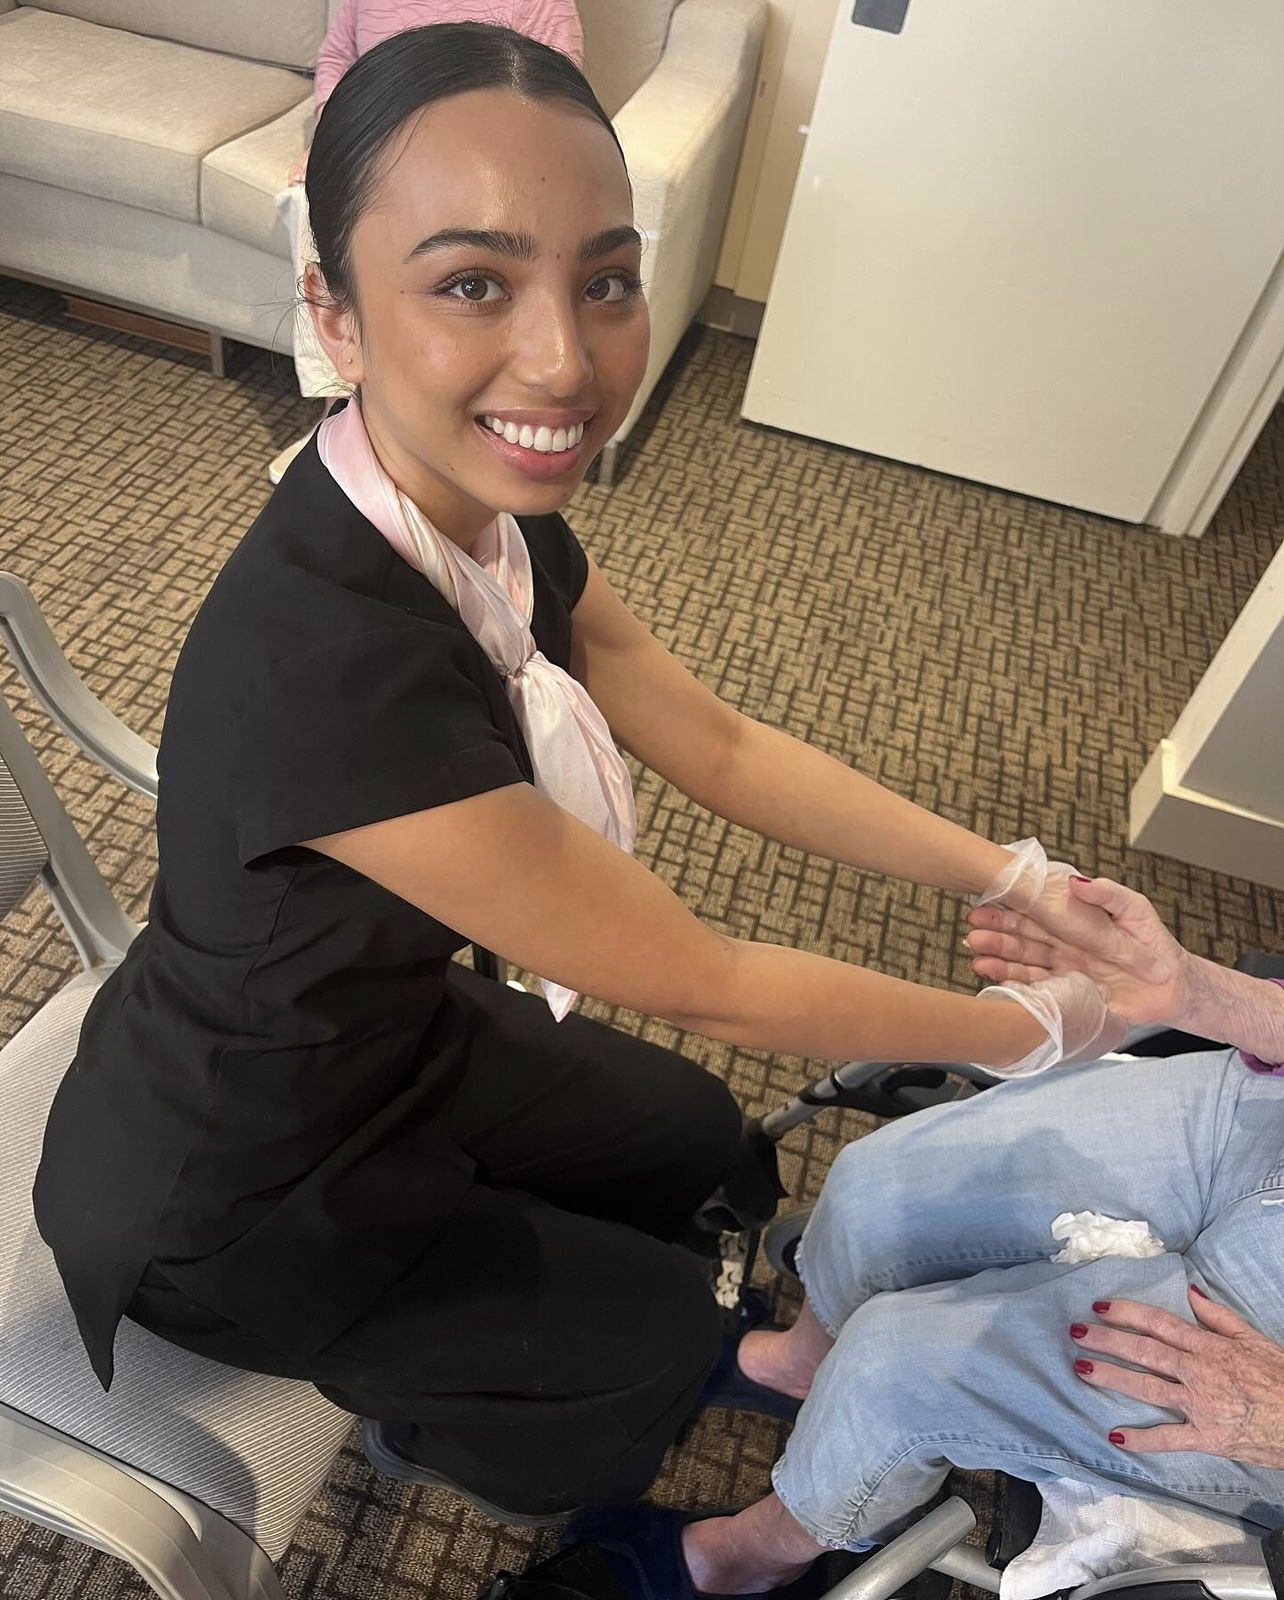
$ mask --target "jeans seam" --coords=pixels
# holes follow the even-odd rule
[[[806,1264],[804,1251],[805,1233],[798,1242],[795,1252],[795,1268],[809,1304],[814,1315],[830,1339],[836,1343],[839,1335],[840,1325],[835,1325],[829,1317],[818,1306],[813,1289],[807,1282]]]
[[[884,1271],[893,1275],[907,1267],[956,1263],[983,1263],[989,1261],[998,1264],[1037,1262],[1049,1259],[1050,1255],[1031,1255],[1027,1248],[1013,1248],[1009,1249],[993,1248],[932,1253],[904,1258]],[[1049,1231],[1049,1244],[1056,1243]]]
[[[851,1297],[852,1307],[849,1316],[874,1297],[881,1294],[899,1292],[903,1286],[896,1281],[904,1272],[918,1267],[947,1265],[992,1266],[1033,1263],[1044,1260],[1043,1256],[1032,1256],[1027,1249],[1014,1248],[1009,1250],[952,1251],[901,1258],[874,1275],[862,1277],[857,1283]],[[795,1268],[813,1312],[830,1338],[837,1341],[843,1324],[834,1320],[818,1304],[814,1285],[808,1281],[804,1234],[795,1251]]]
[[[1254,1083],[1254,1075],[1238,1058],[1237,1051],[1228,1057],[1223,1070],[1227,1077],[1233,1076],[1234,1088],[1234,1100],[1226,1115],[1226,1126],[1215,1158],[1210,1167],[1207,1197],[1200,1232],[1205,1231],[1213,1220],[1211,1212],[1212,1199],[1230,1141],[1234,1133],[1244,1091]],[[1266,1172],[1264,1177],[1246,1187],[1238,1188],[1218,1206],[1217,1214],[1240,1202],[1284,1187],[1284,1158]]]
[[[1032,1255],[1027,1248],[961,1250],[917,1255],[900,1259],[861,1281],[860,1289],[868,1290],[861,1298],[867,1300],[876,1294],[901,1292],[905,1286],[897,1281],[905,1272],[924,1267],[957,1266],[975,1269],[1040,1263],[1051,1258],[1051,1245],[1055,1243],[1050,1233],[1048,1255]]]

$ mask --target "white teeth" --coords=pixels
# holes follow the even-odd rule
[[[554,429],[546,425],[535,427],[502,421],[499,417],[481,416],[481,423],[507,442],[541,453],[561,453],[580,444],[584,434],[584,423],[577,423],[568,428],[559,427]]]

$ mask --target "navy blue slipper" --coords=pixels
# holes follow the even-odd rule
[[[602,1553],[625,1600],[729,1600],[696,1590],[681,1545],[682,1530],[691,1522],[735,1513],[724,1510],[685,1512],[643,1504],[621,1509],[580,1511],[568,1524],[563,1537],[563,1549],[577,1544],[594,1546]],[[739,1596],[736,1600],[819,1600],[859,1565],[868,1553],[826,1552],[799,1578],[787,1585],[756,1596]]]
[[[758,1413],[778,1420],[792,1422],[796,1420],[802,1402],[749,1379],[740,1369],[738,1359],[740,1343],[745,1334],[752,1330],[746,1326],[739,1326],[724,1338],[718,1362],[702,1390],[697,1405]],[[773,1324],[766,1324],[766,1331],[784,1331]]]

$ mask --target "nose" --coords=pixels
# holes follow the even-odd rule
[[[514,366],[517,375],[526,387],[560,400],[569,401],[584,391],[595,378],[595,368],[585,335],[578,302],[565,293],[551,293],[530,298],[519,328]]]

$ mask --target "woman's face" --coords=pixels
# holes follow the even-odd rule
[[[369,204],[353,230],[351,253],[356,306],[317,313],[318,329],[342,378],[361,384],[363,413],[376,452],[394,480],[444,532],[466,543],[497,512],[546,513],[564,506],[593,458],[622,421],[646,367],[650,325],[638,278],[640,249],[623,162],[609,132],[590,115],[562,101],[529,102],[506,90],[473,91],[431,106],[402,130],[385,153]]]

